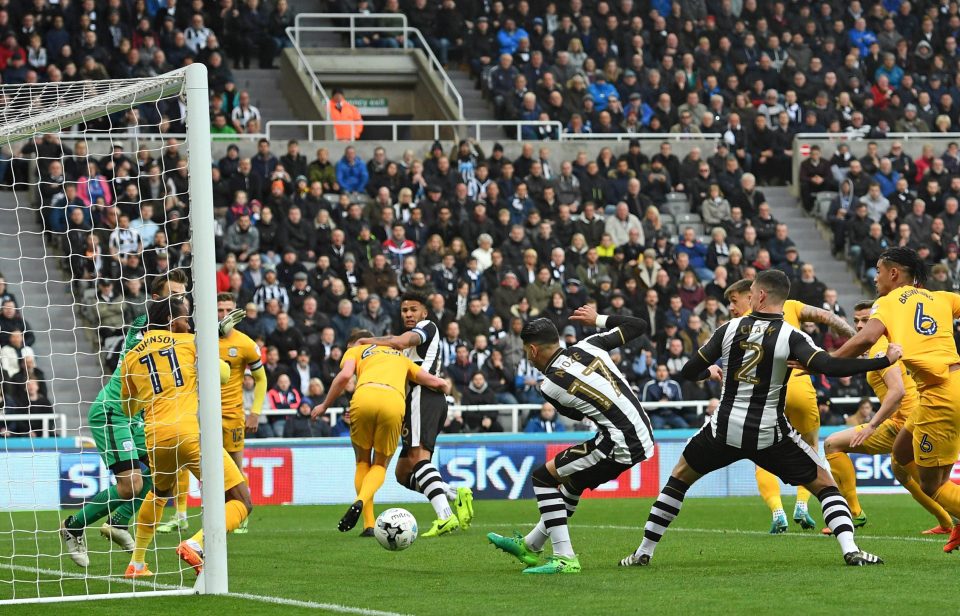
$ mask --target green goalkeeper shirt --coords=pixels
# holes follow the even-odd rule
[[[125,338],[124,345],[116,368],[107,384],[101,389],[90,408],[88,415],[88,420],[102,419],[105,414],[119,415],[126,418],[122,405],[121,393],[122,385],[121,371],[124,357],[127,352],[139,343],[142,338],[143,330],[147,323],[147,315],[141,315],[135,319]]]

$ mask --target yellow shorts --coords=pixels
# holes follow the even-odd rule
[[[187,470],[194,475],[197,479],[201,479],[199,435],[189,435],[174,441],[158,442],[148,449],[154,484],[154,492],[168,492],[172,493],[177,483],[177,474],[179,470]],[[236,464],[226,451],[222,449],[224,472],[224,487],[225,491],[237,486],[245,481],[243,476]]]
[[[353,395],[350,404],[350,434],[352,443],[363,449],[371,449],[388,457],[392,456],[399,444],[405,408],[405,400],[399,392],[391,388],[379,387],[371,384],[367,384],[358,388]]]
[[[858,447],[850,450],[851,453],[858,453],[872,455],[891,453],[895,439],[904,426],[905,421],[899,414],[886,419],[872,435]],[[858,432],[862,431],[867,424],[860,424],[854,429]]]
[[[957,462],[960,451],[960,371],[949,372],[949,378],[941,384],[928,386],[920,390],[919,408],[911,414],[909,421],[912,425],[914,459],[919,467],[935,467],[951,465]]]
[[[244,450],[245,436],[245,416],[243,410],[224,410],[222,423],[223,429],[223,447],[228,452],[235,452]]]
[[[802,435],[820,428],[820,418],[816,392],[808,376],[802,377],[791,377],[787,384],[787,392],[785,402],[785,415],[794,429]]]

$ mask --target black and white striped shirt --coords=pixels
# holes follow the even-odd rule
[[[259,311],[264,311],[267,303],[274,299],[278,300],[279,305],[282,312],[288,312],[290,302],[287,290],[281,285],[277,283],[272,284],[262,283],[256,290],[252,300],[257,306]]]
[[[437,324],[428,319],[418,322],[415,327],[411,330],[419,336],[420,342],[417,346],[406,348],[403,353],[416,364],[433,375],[440,376],[443,365],[443,358],[441,350],[441,337]],[[423,393],[433,393],[433,390],[411,383],[410,397],[418,397]]]
[[[701,359],[711,364],[722,358],[724,369],[720,406],[710,419],[713,436],[730,446],[751,451],[767,448],[783,440],[793,429],[784,415],[786,384],[790,371],[786,362],[793,358],[807,366],[813,356],[822,351],[807,334],[785,323],[780,314],[754,313],[747,316],[733,319],[716,330],[710,339],[698,352]]]
[[[442,367],[441,338],[437,324],[430,320],[419,321],[411,331],[415,332],[420,338],[420,343],[416,346],[405,349],[404,354],[415,363],[434,375],[440,376]]]
[[[646,324],[641,318],[609,316],[607,323],[616,327],[603,333],[595,334],[559,352],[551,360],[544,371],[545,378],[541,385],[541,394],[563,415],[578,421],[588,418],[596,424],[599,432],[598,443],[606,441],[613,459],[623,464],[634,465],[652,456],[654,452],[654,441],[650,422],[637,397],[624,376],[610,357],[609,352],[646,332]]]

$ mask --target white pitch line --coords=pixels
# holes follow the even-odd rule
[[[728,529],[706,529],[682,527],[671,528],[667,532],[679,532],[713,534],[725,534],[765,536],[771,536],[768,532],[752,530]],[[899,542],[904,541],[945,544],[946,539],[939,539],[924,537],[894,536],[864,535],[857,533],[855,538],[870,540],[895,541]],[[574,522],[570,524],[573,529],[580,528],[599,530],[612,530],[643,531],[645,527],[639,526],[617,525],[579,525]],[[804,538],[827,538],[818,531],[814,533],[785,533],[773,536],[781,537]],[[519,524],[490,524],[485,526],[493,528],[516,528],[529,525],[529,522]]]
[[[229,592],[222,596],[273,604],[351,614],[357,614],[363,616],[408,616],[402,613],[354,607],[331,603],[323,603],[247,593]],[[125,578],[116,576],[89,576],[81,573],[0,563],[0,568],[16,571],[39,574],[71,579],[92,580],[132,585],[136,584],[156,590],[174,590],[178,591],[191,590],[187,587],[141,580],[129,580]],[[143,596],[151,596],[154,592],[146,591]],[[64,596],[60,600],[69,601],[72,597]],[[83,600],[84,596],[77,596],[76,600]]]

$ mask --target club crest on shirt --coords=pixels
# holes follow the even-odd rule
[[[238,349],[235,347],[231,347],[228,351],[228,356],[231,357],[237,357],[239,353],[238,354]]]

